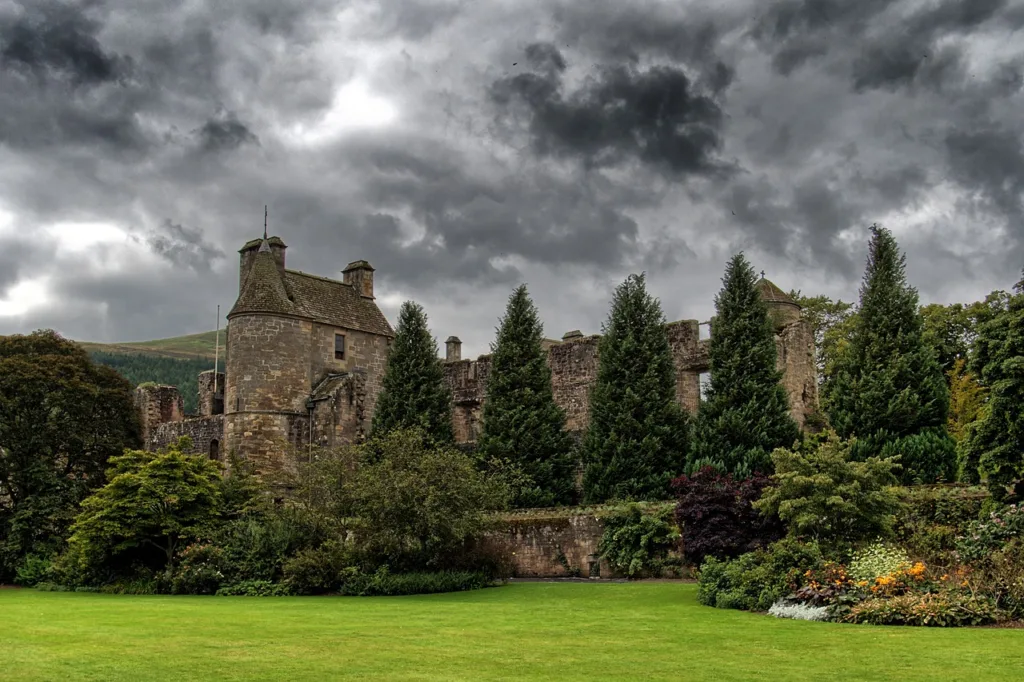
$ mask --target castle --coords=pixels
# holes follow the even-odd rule
[[[295,457],[313,446],[333,447],[360,441],[368,433],[394,331],[374,301],[373,267],[363,259],[348,264],[340,281],[285,268],[285,243],[277,236],[248,241],[240,251],[238,298],[227,316],[225,371],[206,371],[199,376],[199,415],[185,415],[177,387],[144,385],[136,389],[136,402],[141,412],[145,447],[154,451],[184,435],[192,437],[194,450],[222,460],[230,451],[253,462],[258,474],[288,469],[288,457]],[[773,316],[778,361],[793,418],[803,428],[819,410],[813,329],[793,300],[763,276],[757,285]],[[568,430],[581,432],[587,425],[589,390],[596,378],[599,336],[571,331],[559,341],[545,340],[556,402],[565,410]],[[453,335],[446,340],[445,377],[452,391],[454,431],[458,442],[472,444],[478,437],[491,356],[462,360],[460,340]],[[697,320],[681,320],[665,325],[675,362],[677,399],[691,414],[699,408],[701,375],[710,371],[707,339],[701,339]]]

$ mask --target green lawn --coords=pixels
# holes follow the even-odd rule
[[[695,601],[695,585],[672,583],[597,584],[530,583],[466,593],[392,598],[299,598],[149,597],[0,590],[0,680],[228,680],[370,679],[393,680],[716,680],[1014,680],[1024,679],[1024,630],[891,628],[783,621],[760,615],[701,607]]]

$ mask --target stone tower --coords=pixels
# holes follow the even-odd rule
[[[286,244],[277,236],[249,241],[240,250],[239,298],[227,316],[226,366],[224,377],[224,450],[252,460],[259,474],[289,469],[289,456],[298,456],[314,444],[331,446],[358,441],[370,420],[380,386],[393,330],[373,300],[373,269],[367,261],[354,261],[343,271],[344,282],[286,269]]]

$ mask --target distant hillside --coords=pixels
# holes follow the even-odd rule
[[[214,359],[217,333],[212,331],[202,333],[156,340],[107,344],[90,342],[79,342],[87,351],[113,354],[139,354],[147,356],[187,359]],[[222,362],[225,355],[225,330],[220,330],[220,358]]]
[[[89,353],[95,362],[112,367],[134,385],[149,382],[177,386],[182,396],[186,413],[195,413],[198,408],[198,392],[197,377],[200,372],[214,368],[214,360],[216,345],[216,331],[157,340],[108,344],[88,342],[79,342]],[[220,330],[220,368],[222,372],[225,353],[225,330]]]

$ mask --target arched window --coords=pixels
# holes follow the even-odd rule
[[[209,447],[209,455],[210,459],[215,460],[219,459],[219,441],[216,439],[211,439]]]

